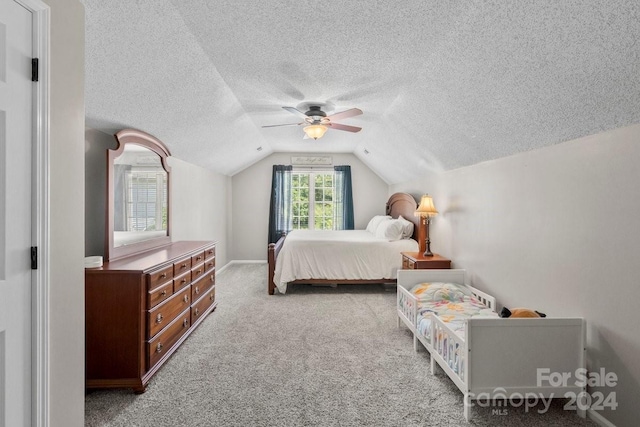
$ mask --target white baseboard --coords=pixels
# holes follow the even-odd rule
[[[590,409],[588,410],[587,411],[587,417],[595,422],[599,425],[603,427],[616,427],[615,425],[605,418],[605,417],[595,410]]]
[[[234,260],[230,261],[222,267],[218,268],[216,268],[216,275],[220,273],[225,270],[225,269],[231,265],[236,264],[265,264],[268,262],[265,260]]]
[[[265,264],[268,262],[265,260],[233,260],[228,263],[229,264]]]

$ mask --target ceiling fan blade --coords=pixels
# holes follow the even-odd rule
[[[354,108],[328,116],[327,118],[333,121],[334,120],[340,120],[346,118],[357,116],[363,114],[362,110],[361,110],[357,108]]]
[[[293,107],[281,107],[284,109],[290,112],[295,115],[299,116],[300,118],[307,119],[308,117],[307,115]]]
[[[312,139],[305,133],[303,137],[303,139]]]
[[[263,128],[275,127],[288,126],[297,126],[305,124],[306,123],[291,123],[289,124],[283,124],[269,125],[265,125],[261,127]]]
[[[333,129],[346,131],[351,132],[358,132],[363,128],[359,127],[346,125],[342,124],[334,123],[330,123],[326,125],[330,126]]]

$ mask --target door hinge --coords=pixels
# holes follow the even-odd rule
[[[31,269],[33,269],[34,270],[38,268],[38,254],[37,247],[33,246],[31,248]]]
[[[38,58],[32,58],[32,74],[31,79],[33,82],[37,82],[38,80],[39,72],[39,68],[38,64],[39,62]]]

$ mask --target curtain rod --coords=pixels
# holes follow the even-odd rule
[[[334,171],[334,167],[332,166],[295,166],[294,164],[293,169],[295,171],[316,170],[321,170]]]

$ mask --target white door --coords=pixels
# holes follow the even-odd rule
[[[31,80],[32,40],[32,13],[13,0],[0,0],[0,427],[27,426],[31,425],[31,403],[32,399],[31,380],[31,267],[30,261],[31,229],[32,125],[33,88]]]

